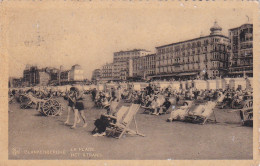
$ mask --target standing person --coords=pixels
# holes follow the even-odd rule
[[[92,95],[92,101],[94,101],[96,97],[97,92],[96,88],[94,88],[91,93]]]
[[[69,91],[67,91],[66,95],[64,97],[65,100],[68,100],[68,105],[67,109],[68,111],[67,120],[63,123],[66,125],[68,125],[69,124],[70,114],[71,111],[74,111],[75,106],[75,102],[74,98],[75,94],[73,93],[75,93],[72,87],[71,87]],[[78,119],[77,118],[77,123],[81,122],[80,121],[79,117],[77,117]]]
[[[116,93],[114,87],[113,89],[112,87],[111,92],[112,101],[115,101],[116,99]]]
[[[151,87],[151,83],[148,83],[150,84],[146,87],[146,91],[147,95],[151,95],[149,94],[153,93],[153,88]]]
[[[117,99],[118,103],[121,99],[121,87],[119,85],[115,93],[115,95]]]
[[[72,129],[76,128],[76,123],[79,123],[80,121],[80,117],[78,116],[81,116],[84,122],[83,128],[84,126],[84,129],[87,125],[86,118],[83,111],[84,111],[84,105],[82,99],[83,101],[83,93],[78,90],[77,88],[73,87],[70,88],[69,96],[68,94],[67,98],[69,102],[68,107],[68,114],[67,119],[65,123],[66,124],[70,123],[69,122],[69,118],[70,112],[72,109],[74,112],[74,122],[72,127],[71,127]]]
[[[79,114],[80,116],[83,120],[84,123],[83,128],[87,127],[87,123],[86,118],[84,114],[84,110],[83,97],[84,94],[83,91],[78,91],[78,94],[76,91],[76,95],[75,98],[76,102],[74,111],[75,115],[74,119],[74,123],[72,127],[72,128],[76,128],[76,124]]]

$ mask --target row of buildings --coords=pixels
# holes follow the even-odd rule
[[[27,65],[24,71],[23,72],[23,77],[21,78],[9,78],[9,87],[19,87],[34,86],[38,86],[59,85],[63,85],[76,83],[80,83],[84,82],[84,74],[82,69],[80,65],[77,64],[72,66],[70,70],[64,70],[63,66],[60,66],[60,69],[48,67],[42,68],[38,68],[37,66]]]
[[[149,51],[142,49],[138,49],[116,52],[114,53],[113,62],[105,64],[99,69],[94,70],[92,76],[92,81],[110,81],[138,79],[150,79],[154,78],[165,79],[194,79],[200,77],[208,78],[229,77],[241,77],[244,75],[251,77],[253,76],[253,24],[244,24],[238,27],[229,30],[229,36],[222,35],[222,28],[215,22],[213,26],[210,29],[210,34],[206,36],[201,36],[197,38],[156,47],[156,53],[152,53]]]

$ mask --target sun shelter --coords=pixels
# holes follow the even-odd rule
[[[180,89],[185,90],[186,88],[186,81],[181,81],[180,84]]]
[[[217,84],[216,80],[207,80],[207,89],[217,89]]]
[[[247,86],[247,82],[245,78],[234,78],[232,79],[231,79],[229,84],[231,89],[240,89],[245,90]]]
[[[206,90],[207,88],[207,81],[203,80],[195,80],[193,81],[194,85],[194,89],[195,88],[199,90]]]
[[[180,88],[180,82],[176,81],[173,81],[171,84],[172,89],[179,90]]]
[[[133,90],[137,91],[141,91],[141,87],[140,83],[133,83],[132,86],[133,84],[132,88],[133,86]]]
[[[97,90],[100,91],[106,90],[105,89],[105,84],[98,84],[97,86]]]

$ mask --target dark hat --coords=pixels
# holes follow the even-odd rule
[[[75,87],[71,87],[70,90],[70,91],[74,91],[79,92],[79,89]]]

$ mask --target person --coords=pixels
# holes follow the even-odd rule
[[[153,111],[152,115],[159,115],[158,110],[160,106],[160,101],[158,100],[158,96],[156,95],[155,94],[154,99],[151,104],[152,110]]]
[[[71,87],[69,93],[69,94],[63,98],[68,100],[68,110],[67,121],[66,119],[65,124],[68,124],[69,122],[69,116],[72,109],[74,112],[74,122],[72,127],[71,127],[72,129],[76,128],[76,124],[79,123],[80,123],[80,116],[81,116],[84,122],[83,128],[85,128],[87,125],[86,118],[83,111],[84,111],[84,105],[82,99],[83,101],[83,93],[79,91],[76,87]]]
[[[149,84],[146,88],[146,91],[147,95],[151,95],[149,94],[153,93],[153,87],[152,89],[150,82]]]
[[[167,122],[170,122],[174,120],[184,120],[186,115],[187,115],[191,104],[190,104],[186,102],[184,102],[183,106],[179,107],[179,109],[175,110],[172,111],[169,118],[168,117]]]
[[[167,111],[170,107],[171,106],[171,102],[170,102],[168,97],[166,97],[165,100],[158,113],[160,115],[162,113],[168,112]]]
[[[114,88],[111,88],[111,93],[112,101],[115,101],[117,98],[116,93]]]
[[[101,115],[99,119],[96,119],[94,123],[95,127],[93,131],[92,132],[93,136],[104,136],[107,134],[105,133],[107,126],[109,126],[110,120],[110,119],[103,115]]]
[[[16,93],[17,92],[13,89],[10,93],[10,96],[9,103],[12,103],[14,101]]]
[[[92,101],[94,101],[96,97],[97,92],[96,88],[94,88],[91,93],[92,95]]]

